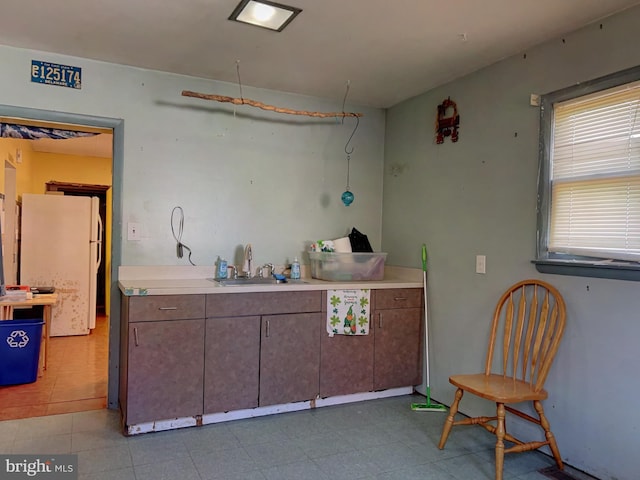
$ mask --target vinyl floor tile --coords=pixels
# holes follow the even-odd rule
[[[16,420],[0,421],[0,451],[41,454],[44,450],[78,455],[79,480],[290,480],[478,480],[495,478],[492,436],[479,427],[455,430],[443,451],[436,447],[444,417],[440,415],[425,419],[424,413],[410,412],[409,405],[420,397],[414,395],[365,402],[341,408],[318,409],[126,437],[121,433],[119,412],[111,410],[98,410]],[[505,456],[504,480],[545,480],[539,469],[553,464],[553,460],[538,451]],[[376,415],[369,424],[357,428],[352,423],[338,429],[339,421],[350,416]],[[301,429],[306,425],[313,426],[305,437]],[[584,480],[589,476],[575,476]]]

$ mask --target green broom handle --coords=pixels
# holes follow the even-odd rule
[[[428,323],[428,314],[427,291],[427,249],[426,244],[422,244],[422,259],[424,283],[424,340],[425,344],[424,348],[425,356],[426,378],[426,389],[428,404],[430,401],[430,375],[429,366]]]
[[[422,267],[424,272],[428,271],[427,270],[427,251],[426,244],[422,244]]]

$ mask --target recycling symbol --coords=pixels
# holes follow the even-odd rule
[[[29,338],[27,334],[24,330],[14,330],[7,338],[7,342],[11,348],[22,348],[26,346],[29,342]]]

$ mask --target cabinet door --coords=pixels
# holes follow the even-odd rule
[[[262,316],[262,328],[260,366],[260,406],[310,400],[317,397],[319,390],[320,336],[321,313],[308,313]]]
[[[126,423],[130,425],[157,420],[201,415],[203,411],[202,392],[203,388],[204,346],[204,319],[199,320],[177,320],[154,322],[141,322],[129,324],[128,366]]]
[[[260,316],[255,316],[244,317],[208,318],[206,322],[204,400],[204,413],[211,413],[253,408],[258,407],[260,347]]]
[[[373,391],[373,383],[374,339],[373,330],[367,335],[358,336],[342,335],[337,335],[330,337],[324,331],[322,335],[321,346],[320,396],[323,397]]]
[[[374,315],[375,327],[374,366],[374,389],[377,390],[415,385],[421,383],[422,351],[422,310],[418,308],[404,308],[388,310],[375,310]]]

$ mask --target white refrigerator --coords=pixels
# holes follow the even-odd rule
[[[96,309],[97,270],[101,260],[102,222],[99,215],[99,201],[98,197],[30,194],[22,194],[20,259],[20,284],[32,287],[54,287],[58,297],[57,303],[52,310],[52,319],[50,329],[50,336],[86,335],[95,327]]]

